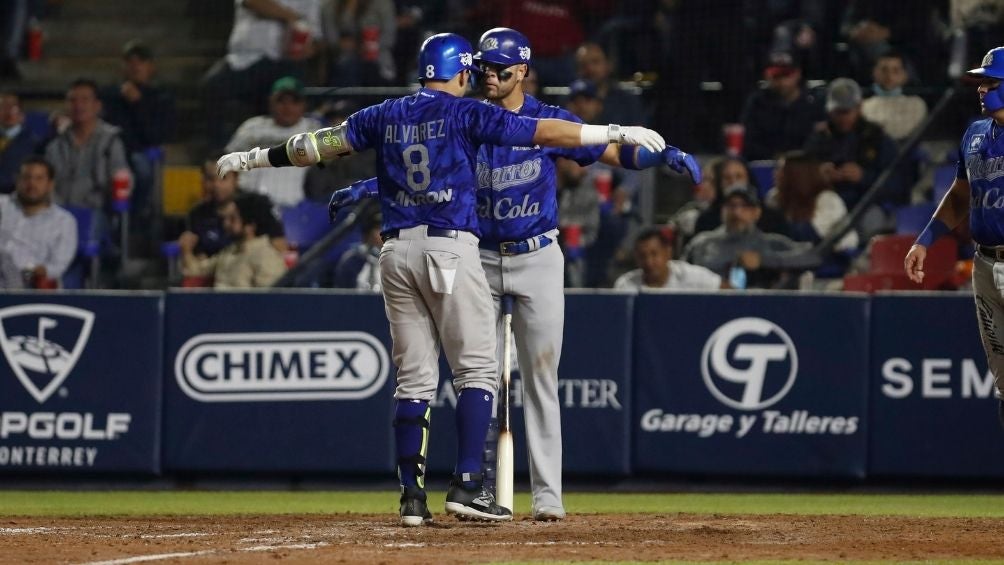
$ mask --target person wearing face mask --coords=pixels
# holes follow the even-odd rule
[[[8,194],[13,192],[21,163],[29,156],[37,152],[42,142],[34,133],[24,126],[24,115],[20,106],[19,97],[12,93],[0,92],[0,193]]]
[[[881,126],[888,136],[898,142],[904,141],[921,124],[928,114],[928,109],[924,100],[919,96],[903,94],[903,86],[909,81],[904,56],[899,51],[889,51],[878,58],[873,69],[873,95],[862,102],[861,110],[864,118]]]

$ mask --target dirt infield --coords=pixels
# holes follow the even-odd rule
[[[403,564],[507,561],[656,560],[773,560],[777,559],[862,560],[1004,559],[1004,546],[997,535],[1004,529],[1004,519],[914,518],[897,517],[667,514],[653,515],[577,515],[558,523],[540,523],[525,519],[502,525],[462,523],[439,515],[432,527],[406,529],[398,526],[393,515],[344,515],[209,517],[99,518],[6,518],[0,521],[0,563],[131,563],[135,562],[192,563],[260,563],[267,559],[291,563],[325,562]]]

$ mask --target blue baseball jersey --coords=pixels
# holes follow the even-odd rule
[[[964,134],[960,147],[960,157],[956,177],[969,180],[970,186],[970,225],[972,238],[979,244],[990,246],[1004,245],[1004,128],[994,128],[992,119],[988,118],[973,122]]]
[[[356,152],[371,148],[378,152],[377,182],[383,219],[382,230],[402,229],[424,224],[432,227],[465,230],[480,235],[476,206],[476,165],[478,148],[483,144],[530,145],[536,130],[536,120],[522,117],[500,108],[484,104],[477,100],[457,97],[444,92],[422,88],[413,95],[391,100],[361,110],[348,117],[347,138]]]
[[[571,159],[584,166],[596,162],[607,147],[603,145],[569,148],[542,147],[529,144],[482,145],[478,153],[477,171],[478,183],[478,214],[480,221],[481,241],[489,246],[505,241],[523,240],[543,233],[558,227],[557,185],[555,160],[560,157]],[[526,94],[524,102],[517,114],[521,116],[536,118],[555,118],[582,123],[577,117],[564,109],[543,103]]]

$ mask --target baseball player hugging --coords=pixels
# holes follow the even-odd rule
[[[225,154],[218,162],[218,174],[261,167],[308,166],[368,149],[377,151],[379,172],[374,185],[381,204],[383,245],[380,256],[381,282],[397,371],[394,424],[398,474],[401,483],[400,520],[404,526],[419,526],[433,519],[427,505],[424,475],[430,423],[429,401],[434,398],[438,381],[438,358],[441,345],[454,375],[453,384],[458,393],[456,424],[458,437],[457,460],[446,499],[445,511],[460,518],[494,521],[512,520],[511,511],[496,504],[493,493],[484,487],[481,460],[497,387],[496,334],[492,296],[479,255],[480,229],[475,191],[477,154],[480,145],[574,147],[615,143],[646,146],[647,151],[660,155],[666,144],[656,132],[641,127],[589,126],[558,119],[534,120],[464,96],[475,68],[471,43],[456,34],[436,34],[425,41],[420,49],[418,70],[423,87],[414,94],[364,108],[337,126],[294,135],[283,145]],[[336,209],[345,194],[331,201]],[[359,189],[355,184],[347,194],[354,196]]]

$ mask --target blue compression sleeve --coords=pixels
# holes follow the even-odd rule
[[[929,248],[937,239],[952,231],[943,221],[933,217],[918,237],[915,243]]]

